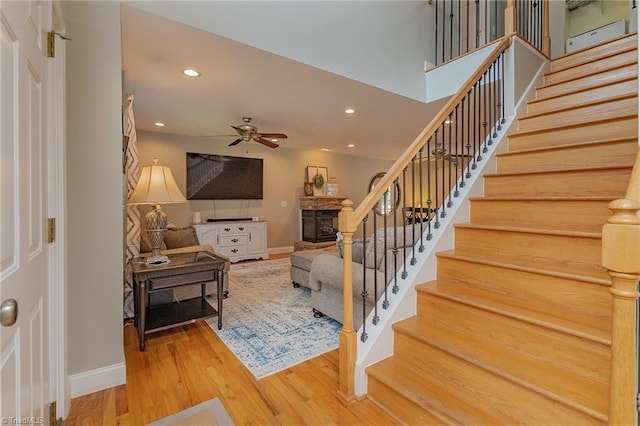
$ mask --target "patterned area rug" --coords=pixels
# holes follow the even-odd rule
[[[217,330],[217,318],[211,318],[207,322],[211,327],[257,379],[262,378],[332,350],[338,347],[338,334],[341,328],[341,324],[327,317],[314,318],[310,301],[310,290],[305,288],[293,288],[289,275],[290,265],[289,258],[269,261],[232,265],[230,273],[229,298],[223,302],[223,330]],[[209,301],[215,305],[215,298]]]

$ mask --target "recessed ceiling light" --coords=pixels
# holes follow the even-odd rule
[[[453,120],[449,118],[447,119],[445,119],[444,124],[452,124],[453,122]]]
[[[160,127],[164,127],[165,125],[166,124],[161,122],[158,122],[154,123],[155,126]]]
[[[345,113],[348,114],[352,114],[356,112],[357,111],[353,108],[347,108],[346,110],[345,108]]]
[[[201,75],[200,72],[197,71],[193,69],[186,69],[182,71],[183,73],[184,74],[190,77],[197,77]]]
[[[323,148],[320,150],[327,152],[329,152],[331,150],[327,148]]]
[[[348,144],[348,147],[351,148],[355,147],[355,145],[353,144]]]

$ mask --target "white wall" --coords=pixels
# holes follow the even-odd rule
[[[266,148],[255,142],[243,143],[234,147],[227,147],[225,143],[204,141],[200,138],[140,131],[138,135],[140,166],[149,165],[154,158],[158,158],[159,164],[170,166],[179,188],[186,194],[186,152],[208,153],[264,159],[264,200],[194,200],[184,204],[166,205],[162,207],[168,216],[168,220],[180,227],[189,225],[194,211],[201,212],[202,219],[212,218],[257,217],[268,222],[268,249],[292,248],[295,240],[300,240],[299,230],[300,224],[299,198],[304,195],[303,185],[307,165],[328,167],[329,176],[335,176],[339,181],[339,195],[350,198],[357,205],[367,195],[369,181],[376,173],[387,171],[393,162],[384,160],[374,160],[344,155],[337,155],[329,152],[296,150],[281,147],[276,149]],[[146,213],[146,207],[142,206],[141,211]]]
[[[388,0],[384,1],[139,1],[125,2],[133,6],[276,54],[418,100],[424,100],[425,84],[423,73],[425,60],[433,57],[432,27],[434,8],[422,0]]]
[[[68,274],[67,290],[68,298],[68,373],[72,375],[124,363],[123,342],[122,272],[123,268],[122,169],[121,80],[120,47],[120,6],[118,2],[85,2],[69,1],[63,3],[67,34],[74,40],[66,42],[67,157],[67,210]]]

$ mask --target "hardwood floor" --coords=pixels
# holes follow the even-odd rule
[[[127,384],[73,399],[65,425],[142,425],[162,418],[213,398],[219,398],[236,425],[287,424],[386,425],[396,423],[379,408],[367,399],[350,404],[345,403],[335,394],[338,387],[338,350],[333,351],[257,381],[246,368],[206,324],[201,321],[194,324],[147,335],[145,352],[139,352],[136,330],[132,322],[125,323],[123,333],[127,375]]]

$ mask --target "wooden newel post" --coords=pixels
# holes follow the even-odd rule
[[[348,199],[342,202],[343,207],[339,215],[339,229],[343,236],[343,327],[339,336],[339,387],[338,394],[346,401],[353,401],[355,398],[355,365],[357,353],[357,336],[354,329],[353,314],[353,293],[352,270],[352,248],[353,236],[357,227],[354,219],[353,202]]]
[[[543,24],[542,49],[543,54],[549,58],[551,57],[551,48],[550,31],[549,14],[550,0],[544,0],[543,4],[544,10],[543,19],[544,17]]]
[[[608,207],[615,213],[603,227],[602,240],[602,265],[607,268],[612,280],[611,292],[613,297],[612,310],[611,357],[609,411],[608,422],[612,425],[635,425],[637,420],[636,405],[636,381],[638,376],[636,355],[637,343],[637,315],[638,283],[640,279],[640,215],[640,202],[628,199],[614,200]]]
[[[505,11],[505,30],[504,35],[511,35],[517,33],[516,20],[516,10],[514,0],[507,0]]]

